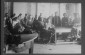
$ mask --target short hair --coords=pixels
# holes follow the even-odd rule
[[[27,14],[24,15],[27,16]]]
[[[11,18],[13,18],[16,14],[15,13],[11,15]]]
[[[16,15],[14,12],[13,17]]]
[[[9,13],[5,13],[5,15],[7,14]]]
[[[21,14],[20,12],[19,16],[23,15]]]
[[[15,21],[19,18],[16,17],[11,20]]]
[[[39,14],[42,15],[42,13]]]
[[[7,14],[9,13],[5,13],[5,16],[9,15]]]
[[[67,14],[68,13],[63,13],[63,16]]]

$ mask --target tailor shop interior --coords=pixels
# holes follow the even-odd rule
[[[54,44],[58,43],[58,40],[63,40],[63,42],[77,42],[77,44],[81,44],[81,4],[79,3],[35,3],[19,2],[5,2],[4,5],[4,22],[5,38],[4,38],[6,46],[7,45],[9,45],[9,49],[12,45],[13,43],[16,46],[18,46],[21,42],[20,43],[21,37],[19,35],[23,34],[30,34],[37,33],[38,35],[36,39],[34,39],[34,43],[43,44],[49,44],[54,43]],[[20,34],[18,35],[16,34]]]

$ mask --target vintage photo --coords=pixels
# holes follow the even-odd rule
[[[81,11],[81,3],[47,3],[31,2],[4,2],[4,27],[3,25],[4,29],[4,46],[5,44],[4,50],[5,48],[4,53],[8,54],[12,53],[13,54],[19,53],[26,54],[81,54],[81,22],[82,18]]]

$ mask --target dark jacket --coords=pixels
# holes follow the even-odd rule
[[[13,29],[12,24],[9,17],[8,19],[7,17],[5,24],[6,22],[6,27],[9,31],[9,32],[13,33]]]
[[[14,26],[13,30],[13,34],[20,34],[19,29],[21,28],[20,23],[18,23]]]
[[[38,18],[38,21],[42,21],[42,17],[40,15]]]
[[[58,16],[54,16],[53,20],[52,21],[53,24],[57,27],[57,26],[61,26],[61,24],[60,17]]]
[[[68,26],[68,17],[63,17],[62,20],[62,26],[66,26],[64,27]]]

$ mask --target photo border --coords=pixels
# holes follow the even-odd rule
[[[85,40],[85,36],[84,38],[85,34],[85,32],[84,27],[85,29],[85,25],[84,22],[85,24],[84,18],[85,20],[85,14],[84,16],[85,12],[84,14],[85,10],[85,4],[84,0],[1,0],[1,50],[1,54],[3,55],[4,53],[3,54],[4,41],[4,33],[3,29],[4,31],[3,24],[4,19],[2,19],[3,18],[4,18],[3,14],[4,16],[4,2],[38,2],[43,3],[41,2],[48,3],[81,3],[81,16],[82,20],[81,18],[82,22],[81,21],[82,25],[81,26],[82,30],[81,28],[82,32],[81,30],[82,35],[80,36],[82,36],[81,40],[82,38],[81,50],[81,54],[34,54],[32,55],[81,55],[82,54],[83,55],[85,54],[84,50],[85,52],[85,42],[84,44]],[[27,54],[21,54],[19,53],[18,55],[20,54],[21,55],[29,55]],[[12,55],[14,54],[5,54],[8,55]],[[17,55],[18,54],[16,54],[13,55]]]

